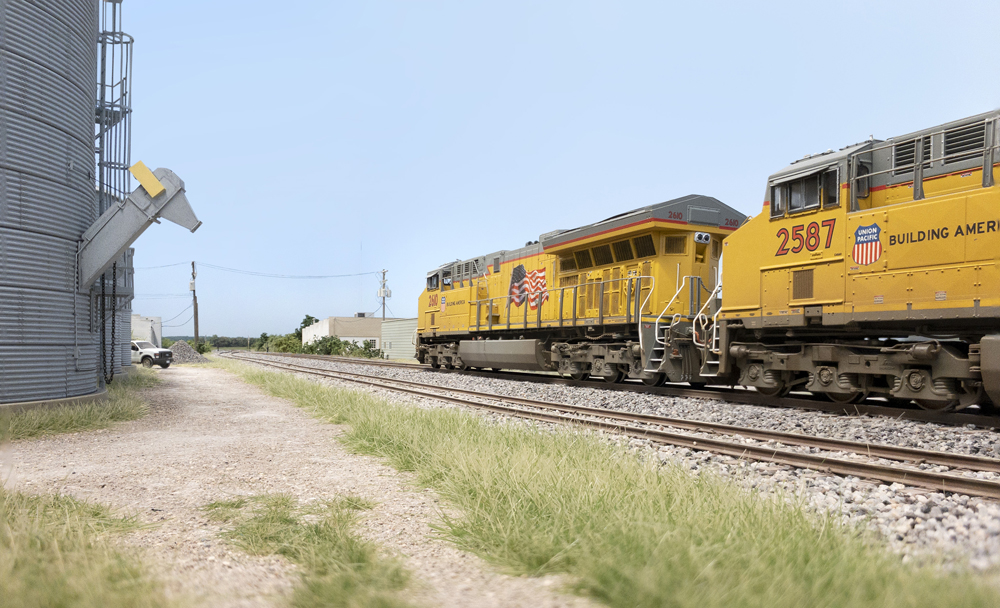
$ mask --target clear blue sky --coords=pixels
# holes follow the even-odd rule
[[[150,228],[136,243],[138,268],[193,260],[260,272],[311,275],[389,270],[390,309],[397,316],[414,316],[426,272],[447,261],[520,246],[544,232],[586,224],[620,212],[691,193],[710,194],[750,215],[759,212],[767,176],[805,154],[924,128],[1000,106],[1000,82],[992,65],[1000,7],[996,1],[686,2],[213,2],[124,0],[125,29],[135,37],[133,160],[171,168],[186,181],[189,198],[204,226],[194,235],[169,223]],[[201,334],[231,335],[290,332],[307,312],[321,318],[377,309],[375,276],[315,281],[254,278],[202,268],[198,280]],[[137,271],[135,312],[171,318],[187,305],[186,295],[189,266]],[[166,335],[191,334],[190,325],[163,330]]]

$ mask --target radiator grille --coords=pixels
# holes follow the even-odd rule
[[[577,266],[576,259],[572,256],[560,258],[560,271],[565,272],[577,270]]]
[[[616,242],[612,244],[614,251],[616,260],[619,262],[626,261],[634,259],[630,243],[627,239],[622,241]]]
[[[575,252],[575,258],[578,268],[581,269],[591,268],[593,265],[590,254],[589,250],[584,250]]]
[[[793,293],[792,300],[812,299],[814,291],[813,286],[813,269],[793,271],[792,289]]]
[[[612,256],[610,245],[602,245],[597,247],[593,248],[593,253],[595,262],[598,266],[607,265],[614,263],[614,260]]]
[[[914,170],[916,140],[909,140],[909,141],[898,144],[893,147],[893,163],[894,175],[910,172]],[[928,167],[930,163],[928,162],[931,157],[931,152],[930,137],[924,137],[922,146],[923,150],[924,167]]]
[[[948,164],[970,159],[979,156],[985,146],[985,123],[981,122],[975,124],[959,127],[945,131],[944,138],[944,150],[946,158],[945,163]]]
[[[665,240],[665,254],[684,254],[685,252],[686,236],[668,236]]]
[[[653,239],[651,235],[642,235],[644,236],[637,237],[633,239],[633,243],[637,257],[651,257],[656,255],[655,247]]]

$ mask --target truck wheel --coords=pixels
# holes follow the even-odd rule
[[[159,364],[160,367],[164,369],[168,368],[170,365],[170,363],[162,363],[164,364]]]
[[[146,368],[150,368],[153,366],[153,362],[152,358],[148,357],[144,357],[141,362],[143,367]]]

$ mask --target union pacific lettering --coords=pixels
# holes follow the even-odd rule
[[[1000,231],[1000,220],[991,220],[962,224],[958,224],[952,232],[948,227],[943,227],[889,235],[889,246],[927,242],[955,237],[990,233]]]

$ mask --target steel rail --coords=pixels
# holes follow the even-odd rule
[[[625,424],[526,410],[481,402],[408,387],[413,386],[429,387],[435,390],[476,395],[481,399],[499,400],[552,410],[582,413],[607,419],[616,419],[671,426],[666,420],[676,420],[641,414],[624,414],[614,411],[544,402],[465,390],[433,386],[414,382],[327,370],[234,355],[232,358],[296,372],[343,380],[380,388],[446,401],[504,414],[548,422],[577,424],[656,442],[743,458],[845,475],[853,475],[941,491],[995,498],[1000,498],[1000,483],[945,473],[871,463],[853,462],[825,456],[786,451],[765,446],[747,445],[711,438],[674,433],[652,428],[642,428]],[[978,457],[859,443],[810,437],[790,433],[762,431],[740,427],[727,427],[736,430],[726,431],[747,437],[752,432],[761,437],[771,435],[770,440],[782,441],[772,435],[782,436],[788,441],[817,441],[840,446],[853,445],[855,453],[876,457],[911,460],[918,456],[923,463],[938,458],[953,458],[953,466],[973,467],[977,470],[996,470],[997,461]],[[715,423],[697,423],[690,421],[677,421],[695,427],[706,427]],[[821,447],[807,443],[795,443],[804,447]],[[872,452],[873,448],[880,450],[880,455]],[[980,464],[995,468],[979,468]]]
[[[712,399],[741,404],[776,408],[794,408],[850,416],[876,416],[954,426],[965,426],[970,424],[983,428],[992,428],[1000,426],[1000,417],[977,414],[957,413],[943,413],[920,409],[909,409],[869,403],[855,404],[840,404],[823,400],[798,397],[767,397],[755,391],[726,388],[691,388],[676,386],[651,387],[634,383],[609,383],[602,381],[578,381],[555,375],[516,371],[490,372],[485,371],[436,369],[426,365],[333,356],[290,353],[252,353],[262,355],[312,359],[349,364],[404,368],[422,371],[459,374],[479,377],[505,379],[538,383],[578,386],[603,390],[681,397]]]

